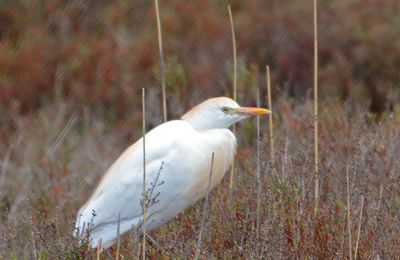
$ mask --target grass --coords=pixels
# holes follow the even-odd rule
[[[232,204],[229,203],[229,176],[210,194],[208,212],[201,245],[201,258],[218,257],[257,257],[254,245],[259,244],[259,255],[281,258],[288,257],[349,258],[349,233],[357,239],[357,258],[395,258],[399,253],[399,177],[400,129],[399,122],[385,117],[377,121],[370,121],[361,106],[355,111],[334,101],[326,102],[321,106],[320,151],[320,176],[321,186],[318,218],[314,218],[313,178],[312,144],[313,128],[311,100],[300,104],[286,98],[281,98],[274,103],[274,118],[276,165],[277,176],[271,175],[271,166],[267,159],[261,160],[262,188],[260,199],[260,235],[256,242],[256,212],[257,206],[255,148],[240,145],[238,152],[238,169]],[[36,115],[12,117],[16,128],[2,136],[8,141],[1,143],[0,155],[1,160],[0,227],[0,257],[7,258],[14,256],[60,258],[82,256],[95,256],[95,252],[89,252],[70,237],[78,208],[88,197],[106,169],[132,140],[121,135],[119,128],[93,113],[76,115],[73,106],[67,103],[42,108]],[[202,216],[202,205],[200,201],[173,220],[149,235],[171,256],[190,257],[194,255]],[[120,254],[126,258],[137,257],[138,253],[139,237],[135,232],[121,239]],[[269,156],[269,138],[262,122],[261,159]],[[146,252],[149,257],[162,254],[157,250],[147,245]],[[349,195],[346,188],[346,165],[349,165]],[[244,129],[237,131],[242,144],[245,136]],[[102,256],[113,256],[113,250],[102,252]],[[348,231],[348,217],[353,224]],[[360,206],[360,197],[364,197],[363,207]],[[351,243],[353,254],[356,249],[356,245]],[[47,156],[49,149],[53,151],[52,156]],[[347,199],[352,208],[348,212]],[[74,123],[67,123],[76,116]]]
[[[349,14],[356,4],[347,5],[341,1],[322,3],[319,22],[326,30],[320,34],[321,79],[325,95],[318,105],[317,84],[317,41],[309,34],[308,21],[302,21],[309,15],[303,5],[293,5],[294,15],[279,9],[290,7],[289,1],[282,1],[280,8],[260,8],[256,0],[244,5],[234,3],[228,7],[233,45],[234,96],[236,100],[237,79],[236,31],[247,61],[239,57],[240,73],[250,75],[251,80],[242,82],[245,87],[258,85],[256,64],[270,62],[274,64],[273,87],[290,86],[274,102],[274,136],[271,115],[269,133],[266,122],[261,122],[261,142],[259,122],[249,121],[237,130],[239,147],[235,169],[235,186],[230,175],[206,197],[204,203],[200,201],[157,230],[141,237],[138,228],[118,240],[118,245],[104,252],[90,251],[71,237],[77,211],[90,194],[104,172],[125,148],[140,136],[138,105],[132,99],[137,93],[137,84],[146,85],[156,68],[153,48],[149,46],[149,30],[142,27],[136,40],[127,37],[121,24],[128,24],[125,12],[130,9],[120,1],[112,7],[105,2],[100,8],[112,22],[93,34],[85,31],[87,24],[75,25],[79,30],[55,36],[41,27],[57,26],[57,19],[42,20],[40,15],[29,17],[37,23],[25,23],[19,32],[6,31],[0,45],[3,52],[0,68],[8,68],[0,77],[0,98],[2,102],[0,114],[0,258],[98,258],[102,257],[128,259],[169,257],[192,258],[300,258],[339,259],[394,258],[400,255],[399,218],[400,121],[397,115],[399,108],[395,106],[387,110],[380,108],[398,88],[395,54],[382,61],[381,56],[357,52],[357,46],[364,46],[370,32],[360,31],[351,35],[350,48],[346,37],[335,37],[336,46],[330,39],[336,27],[329,23],[334,15]],[[218,43],[217,32],[228,31],[215,17],[221,17],[222,7],[208,10],[206,6],[184,4],[177,1],[163,7],[163,27],[168,36],[165,45],[167,55],[173,47],[181,51],[164,65],[160,17],[157,0],[155,2],[160,62],[160,73],[163,119],[167,116],[165,92],[169,90],[169,114],[175,116],[189,108],[188,95],[194,89],[186,86],[198,82],[207,96],[217,94],[207,84],[217,78],[224,87],[226,82],[204,57],[215,56],[196,49],[201,43],[196,36]],[[310,74],[310,39],[314,39],[314,101],[305,94],[294,100],[298,89],[304,90],[310,82],[303,77]],[[183,15],[184,24],[194,24],[183,47],[173,38],[177,35],[182,39],[175,13],[183,9],[192,16]],[[17,28],[18,14],[37,8],[20,2],[19,7],[6,13],[6,22]],[[265,40],[256,38],[266,33],[272,37],[270,43],[285,42],[287,46],[274,46],[274,56],[264,51]],[[152,106],[145,110],[150,128],[160,122],[158,107]],[[159,101],[159,88],[146,86],[146,99],[150,105]],[[244,17],[250,12],[258,22],[252,24],[257,35],[249,35]],[[44,6],[40,13],[56,13],[63,10],[62,3]],[[381,6],[383,15],[390,14],[399,5],[389,0]],[[144,54],[129,63],[124,57],[132,48]],[[370,103],[356,96],[358,84],[371,99]],[[301,40],[286,24],[296,24],[296,30],[303,31],[305,39]],[[281,23],[279,33],[269,33],[274,19]],[[269,71],[267,66],[268,106],[272,107]],[[64,18],[74,17],[74,3],[65,10]],[[362,15],[372,14],[366,3],[363,8],[354,9]],[[247,102],[253,99],[242,89],[239,93],[240,99]],[[339,82],[330,75],[351,71]],[[377,49],[392,50],[390,43],[380,43]],[[206,62],[198,69],[191,66],[192,60]],[[397,34],[392,30],[381,30],[387,38]],[[226,47],[218,60],[229,60]],[[369,58],[386,69],[385,73],[378,67],[370,65]],[[314,6],[314,35],[316,35],[316,6]],[[89,24],[97,19],[89,16],[85,21]],[[141,7],[143,12],[151,10],[147,4]],[[190,101],[202,99],[198,92]],[[336,88],[343,94],[329,95]],[[301,49],[291,46],[300,40]],[[296,41],[283,41],[283,35]],[[333,98],[340,95],[349,102]],[[116,29],[122,31],[121,35],[112,34]],[[233,25],[232,9],[235,14],[235,29]],[[189,68],[192,76],[188,76],[184,68]],[[383,74],[383,79],[369,76]],[[266,15],[264,10],[273,10]],[[144,198],[144,213],[147,206]]]

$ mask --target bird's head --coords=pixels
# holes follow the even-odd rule
[[[218,128],[228,128],[233,124],[244,119],[249,117],[253,115],[264,115],[272,112],[264,108],[250,107],[241,107],[233,100],[229,98],[223,97],[218,97],[216,98],[212,98],[205,101],[196,106],[182,116],[182,119],[190,123],[195,129],[200,130],[206,130]]]

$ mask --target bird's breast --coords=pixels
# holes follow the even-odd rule
[[[236,138],[230,130],[226,129],[214,129],[199,133],[196,143],[196,150],[198,150],[196,157],[193,162],[192,173],[193,174],[192,181],[187,190],[188,195],[193,197],[193,202],[205,196],[207,191],[210,176],[211,166],[212,165],[211,182],[211,188],[215,187],[220,182],[232,163],[236,150]],[[212,164],[212,157],[214,153],[214,159]]]

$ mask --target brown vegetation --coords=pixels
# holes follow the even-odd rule
[[[0,99],[2,106],[10,107],[15,103],[19,104],[23,112],[32,111],[52,100],[56,93],[76,102],[77,106],[105,106],[120,117],[140,107],[140,87],[151,88],[157,97],[162,97],[159,88],[157,33],[153,1],[53,1],[5,1],[0,4]],[[371,111],[380,113],[388,108],[394,93],[399,91],[399,43],[400,23],[397,15],[400,11],[400,3],[396,0],[341,1],[322,1],[319,5],[319,22],[320,80],[324,87],[321,95],[329,96],[336,95],[353,102],[358,102],[360,97],[372,100]],[[200,1],[195,3],[179,0],[161,3],[161,14],[170,111],[174,111],[174,104],[184,96],[192,106],[201,97],[208,97],[230,93],[229,88],[231,65],[230,27],[226,4],[215,4],[211,1]],[[266,64],[271,66],[274,94],[287,93],[291,96],[304,96],[312,86],[312,59],[313,53],[312,8],[302,1],[230,1],[235,18],[235,26],[241,75],[239,76],[241,88],[246,84],[244,80],[247,69],[253,64],[259,66],[261,75]],[[253,96],[242,91],[242,99]]]
[[[325,103],[321,108],[320,147],[320,202],[317,217],[314,218],[312,140],[312,102],[294,105],[284,99],[276,101],[275,130],[276,163],[269,165],[269,149],[266,122],[262,122],[263,140],[261,150],[263,179],[262,183],[259,242],[255,240],[256,210],[256,190],[255,149],[249,149],[247,145],[254,135],[254,122],[246,122],[238,132],[241,142],[237,158],[238,169],[231,204],[227,177],[210,195],[208,216],[204,229],[201,252],[203,256],[229,257],[238,256],[256,257],[255,253],[273,257],[293,257],[348,258],[348,248],[346,169],[349,168],[349,178],[351,214],[351,231],[354,252],[359,219],[361,197],[365,198],[358,249],[358,258],[394,258],[400,254],[399,227],[399,213],[400,127],[399,123],[384,117],[376,123],[368,123],[361,107],[351,113],[349,106],[341,106],[336,103]],[[89,195],[105,170],[127,145],[126,140],[115,127],[92,114],[77,116],[74,112],[74,105],[64,105],[49,107],[34,116],[15,118],[16,131],[7,135],[10,145],[1,143],[0,155],[2,159],[0,205],[0,255],[6,258],[12,256],[37,256],[41,254],[53,258],[92,255],[70,238],[76,211]],[[150,235],[169,254],[175,256],[190,257],[194,254],[202,216],[201,202],[181,213],[177,218]],[[139,239],[134,232],[129,238],[122,240],[120,252],[126,258],[140,252]],[[148,256],[160,255],[157,250],[148,245]],[[277,178],[271,175],[272,166],[276,168]],[[103,253],[111,256],[113,250]],[[255,245],[259,245],[259,250],[255,251]]]
[[[242,122],[238,130],[237,172],[231,195],[228,177],[209,196],[207,218],[203,221],[203,203],[199,202],[150,235],[158,246],[146,245],[148,257],[169,256],[194,257],[197,243],[201,245],[200,258],[230,258],[243,257],[345,259],[356,253],[359,259],[375,258],[394,259],[400,255],[400,203],[400,107],[396,102],[399,98],[399,21],[400,2],[395,0],[337,1],[319,1],[320,102],[319,107],[319,208],[314,215],[313,105],[311,101],[313,53],[312,8],[303,1],[229,1],[235,21],[235,29],[238,48],[238,102],[244,105],[254,105],[255,86],[264,84],[264,65],[270,64],[274,117],[275,159],[271,162],[266,120],[261,122],[261,191],[258,211],[257,204],[255,121]],[[0,2],[0,258],[94,258],[96,254],[71,237],[73,224],[77,211],[90,194],[104,172],[124,149],[141,135],[141,88],[146,87],[148,109],[146,113],[149,129],[162,122],[162,112],[155,10],[152,1],[22,1]],[[176,118],[197,102],[211,96],[224,95],[231,96],[232,53],[230,26],[226,2],[196,1],[160,1],[169,118]],[[133,230],[130,235],[121,240],[120,254],[126,259],[138,257],[141,253],[139,234]],[[103,256],[114,257],[117,249],[104,251]],[[266,88],[262,87],[261,102],[266,105]],[[202,233],[201,243],[197,242],[201,227]]]

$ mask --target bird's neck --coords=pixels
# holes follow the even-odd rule
[[[196,108],[194,108],[190,110],[181,117],[181,119],[189,123],[195,130],[200,131],[206,131],[214,128],[211,123],[210,118],[207,118],[207,114],[206,111],[201,110],[194,107]]]
[[[181,119],[189,123],[193,128],[194,129],[198,131],[205,131],[213,129],[207,120],[199,116],[194,116],[187,117],[183,116]]]

